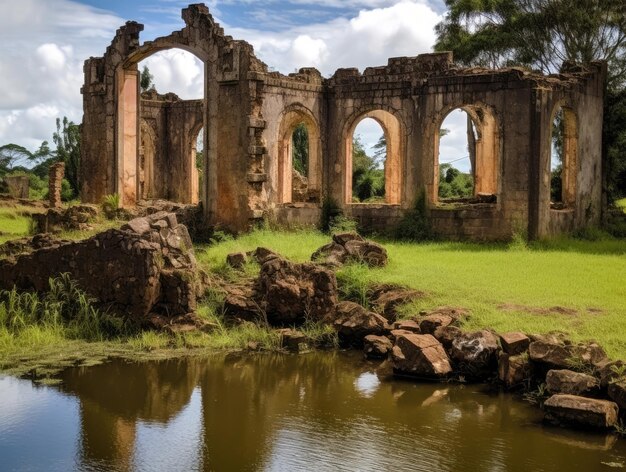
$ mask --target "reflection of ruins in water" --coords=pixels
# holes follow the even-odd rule
[[[142,363],[114,362],[96,367],[70,370],[65,375],[62,390],[78,397],[80,404],[80,435],[77,467],[83,470],[127,470],[131,469],[176,470],[299,470],[303,469],[338,470],[403,468],[410,464],[419,470],[523,470],[544,464],[549,455],[549,470],[563,470],[575,459],[582,467],[598,464],[587,445],[606,444],[609,449],[612,443],[599,437],[573,434],[571,441],[546,441],[545,431],[538,425],[542,412],[507,394],[483,392],[477,387],[435,384],[418,384],[408,381],[376,382],[372,377],[375,366],[361,359],[358,353],[312,353],[305,355],[258,355],[236,354]]]

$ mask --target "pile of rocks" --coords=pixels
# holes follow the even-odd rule
[[[52,233],[64,230],[85,230],[90,228],[90,225],[99,214],[99,209],[97,205],[84,204],[80,204],[64,208],[51,208],[45,213],[31,215],[35,224],[35,231],[38,233]]]
[[[185,324],[197,319],[191,315],[196,307],[196,296],[202,288],[190,237],[185,226],[178,223],[176,214],[162,212],[132,220],[120,229],[111,229],[85,240],[75,242],[53,240],[48,237],[36,237],[31,240],[32,250],[27,253],[0,261],[0,289],[10,289],[16,287],[21,290],[47,291],[49,278],[66,272],[88,293],[113,312],[132,319],[143,325],[157,324],[162,327],[181,315]]]
[[[545,390],[550,396],[543,404],[546,420],[555,424],[607,429],[617,425],[619,409],[626,408],[626,378],[618,374],[625,369],[620,362],[610,362],[601,347],[594,343],[572,343],[553,336],[527,336],[521,332],[506,333],[499,335],[487,330],[464,332],[447,321],[438,320],[434,329],[433,323],[434,317],[430,314],[419,321],[397,322],[391,331],[376,335],[370,334],[364,337],[364,353],[370,359],[387,359],[393,370],[394,375],[429,380],[447,380],[461,377],[465,380],[482,381],[497,377],[507,389],[514,389],[545,384]]]
[[[311,261],[333,267],[340,266],[347,263],[352,262],[364,263],[371,267],[378,267],[387,265],[388,258],[386,250],[379,244],[365,239],[356,233],[352,232],[345,233],[333,234],[331,242],[321,247],[312,254]]]

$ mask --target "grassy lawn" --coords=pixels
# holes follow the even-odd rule
[[[20,238],[28,235],[31,222],[29,215],[33,213],[33,209],[28,207],[14,206],[9,207],[0,207],[0,244],[12,239]]]
[[[500,245],[485,245],[454,243],[413,244],[382,241],[389,253],[389,264],[383,269],[370,269],[359,266],[342,269],[350,277],[368,283],[398,283],[426,292],[426,296],[404,310],[405,316],[415,315],[421,310],[443,305],[466,307],[472,311],[466,325],[467,329],[492,328],[498,331],[520,330],[529,333],[544,333],[556,330],[566,332],[575,340],[594,339],[601,343],[612,357],[626,358],[626,240],[587,241],[562,239],[532,244],[529,248]],[[208,268],[220,268],[229,252],[252,250],[258,246],[268,247],[293,260],[306,262],[314,250],[329,240],[328,236],[315,232],[287,232],[257,231],[235,240],[226,241],[211,247],[197,249],[199,261]]]

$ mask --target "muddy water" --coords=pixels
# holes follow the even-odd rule
[[[218,356],[144,363],[119,362],[68,371],[59,387],[34,387],[30,382],[7,377],[0,379],[0,470],[57,471],[77,470],[92,471],[244,471],[249,470],[294,471],[580,471],[613,470],[608,465],[626,464],[626,441],[611,436],[568,431],[542,426],[540,411],[510,395],[485,391],[483,387],[439,384],[419,384],[403,381],[380,382],[373,372],[375,365],[362,361],[359,355],[340,353],[317,353],[301,355]]]

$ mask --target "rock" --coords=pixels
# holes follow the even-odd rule
[[[565,424],[602,429],[612,428],[617,422],[618,416],[618,405],[612,401],[593,399],[567,394],[555,394],[544,403],[545,419],[550,422],[558,424]]]
[[[146,218],[141,217],[130,220],[126,224],[122,226],[121,230],[129,230],[141,235],[150,231],[151,229],[151,222]]]
[[[418,334],[422,334],[421,333],[420,327],[418,323],[412,320],[404,320],[400,321],[396,321],[393,325],[394,330],[403,330],[411,332]]]
[[[391,357],[393,369],[396,374],[430,378],[442,378],[452,372],[448,357],[442,345],[431,335],[404,334],[396,337],[396,344],[392,347]]]
[[[590,367],[594,367],[602,364],[607,361],[607,356],[603,349],[595,343],[591,343],[569,344],[563,341],[547,340],[539,340],[530,343],[529,350],[529,354],[532,361],[552,369],[570,369],[575,370],[579,368]]]
[[[499,348],[496,337],[492,332],[485,330],[469,333],[463,333],[457,337],[452,341],[452,345],[449,351],[451,359],[457,363],[461,371],[478,378],[486,377],[492,374],[495,370]]]
[[[281,347],[290,351],[297,352],[304,351],[308,349],[306,337],[302,332],[288,328],[278,330],[280,337]]]
[[[599,381],[593,376],[564,369],[562,370],[553,370],[548,371],[546,378],[546,386],[548,391],[554,394],[559,393],[584,396],[599,392]]]
[[[626,378],[622,376],[619,380],[612,382],[608,384],[608,396],[618,405],[620,409],[626,409]]]
[[[253,251],[251,251],[245,254],[249,257],[251,257],[256,260],[256,262],[262,265],[263,264],[271,259],[276,258],[280,258],[279,254],[267,248],[262,247],[258,247]]]
[[[346,301],[338,303],[335,316],[334,326],[338,333],[340,342],[344,345],[361,346],[365,337],[372,334],[377,335],[381,335],[385,333],[389,330],[386,319],[375,313],[367,310],[359,304],[353,302]]]
[[[433,334],[438,328],[448,326],[454,321],[452,317],[448,315],[442,314],[433,314],[420,319],[419,324],[420,329],[423,334]]]
[[[333,235],[333,241],[321,247],[312,254],[311,259],[313,261],[332,266],[339,266],[349,262],[361,262],[366,264],[371,267],[378,267],[386,265],[387,261],[387,252],[380,244],[366,240],[356,233],[341,233]]]
[[[403,329],[394,329],[390,331],[390,335],[391,339],[395,342],[395,341],[399,336],[403,335],[412,334],[416,334],[415,332]]]
[[[504,352],[510,355],[517,355],[527,351],[530,344],[530,340],[524,333],[518,332],[508,332],[500,335],[500,340],[502,348]]]
[[[290,325],[303,322],[307,319],[315,321],[320,321],[326,318],[332,319],[337,305],[338,296],[336,279],[334,273],[328,269],[315,264],[307,263],[301,264],[288,261],[279,257],[270,257],[261,267],[258,283],[258,291],[263,303],[268,322],[274,325]]]
[[[372,287],[368,292],[367,297],[375,311],[379,313],[383,316],[390,322],[396,321],[398,315],[397,308],[405,304],[424,296],[423,292],[396,285],[388,284],[382,284]]]
[[[165,314],[167,319],[193,312],[200,283],[191,241],[184,225],[178,225],[169,229],[166,238],[154,229],[140,234],[129,227],[124,230],[110,229],[85,240],[73,242],[60,242],[35,250],[30,254],[23,254],[13,260],[0,260],[0,289],[11,289],[14,285],[20,290],[48,291],[49,279],[65,272],[84,290],[113,313],[130,318],[141,323],[147,323],[149,313]]]
[[[545,365],[549,368],[558,369],[564,369],[570,367],[570,360],[571,356],[569,347],[563,345],[565,344],[546,341],[535,341],[530,343],[529,348],[529,353],[530,359],[534,362]]]
[[[242,268],[247,262],[247,258],[246,254],[242,252],[232,253],[227,255],[226,262],[229,266],[233,268],[238,269]]]
[[[364,347],[364,353],[367,358],[374,359],[383,359],[387,357],[393,346],[391,342],[387,337],[383,336],[371,335],[366,335],[363,341]]]
[[[523,386],[526,381],[532,376],[532,367],[527,355],[511,355],[501,351],[498,361],[498,376],[501,382],[503,382],[508,389],[511,389]]]
[[[601,363],[597,364],[599,379],[600,377],[600,385],[602,389],[606,389],[609,383],[616,380],[622,376],[626,371],[626,363],[620,360],[615,361],[608,361]]]
[[[254,281],[236,285],[229,285],[225,286],[223,291],[225,295],[224,300],[224,315],[226,319],[240,323],[243,321],[259,321],[262,317],[262,310],[258,300],[258,295]]]
[[[455,322],[467,317],[469,313],[467,309],[460,307],[441,306],[435,308],[431,310],[426,310],[420,311],[419,315],[424,317],[434,315],[446,315],[451,317]]]
[[[462,330],[457,327],[449,325],[450,326],[442,326],[436,329],[433,336],[441,343],[448,352],[452,346],[453,341],[462,334]]]

